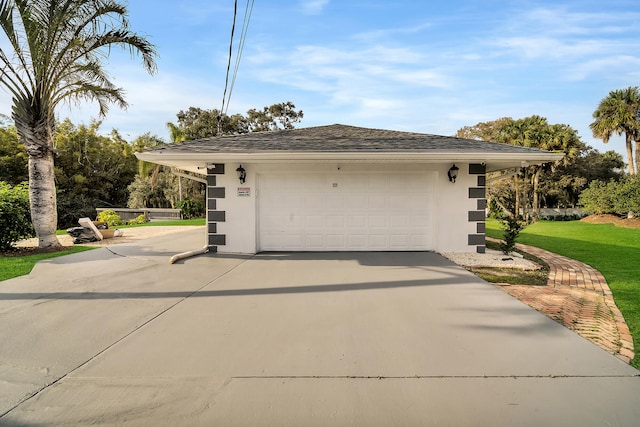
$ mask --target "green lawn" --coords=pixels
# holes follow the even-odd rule
[[[76,253],[88,250],[95,249],[95,247],[81,246],[75,246],[66,250],[34,255],[16,256],[0,256],[0,281],[7,280],[16,277],[28,274],[30,273],[36,263],[43,260]]]
[[[517,242],[542,248],[583,262],[592,266],[600,271],[606,279],[613,293],[615,301],[624,316],[634,340],[636,356],[631,365],[640,368],[640,288],[640,230],[618,227],[611,224],[591,224],[577,221],[565,222],[542,221],[530,225],[522,231]],[[487,235],[496,238],[502,238],[502,231],[498,222],[494,220],[487,220]]]

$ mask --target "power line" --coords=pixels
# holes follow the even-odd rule
[[[222,104],[220,111],[221,116],[224,111],[226,97],[229,80],[229,76],[231,64],[233,49],[233,43],[237,13],[237,0],[234,0],[234,10],[230,41],[228,63],[226,73],[224,91],[223,93]],[[220,119],[218,127],[220,128]]]
[[[229,87],[229,79],[233,54],[233,47],[237,15],[238,1],[234,0],[234,11],[229,50],[229,56],[225,80],[225,84],[220,112],[221,117],[227,113],[229,106],[231,97],[237,76],[241,59],[243,52],[249,25],[254,5],[254,0],[247,0],[244,17],[236,54],[236,57],[233,74],[231,81],[231,85]],[[220,133],[221,118],[219,120],[219,131]]]
[[[241,35],[236,56],[236,60],[234,72],[232,79],[227,102],[227,110],[229,106],[239,67],[241,58],[243,53],[245,43],[249,25],[253,9],[254,4],[254,0],[247,0]],[[225,115],[227,111],[224,111]]]

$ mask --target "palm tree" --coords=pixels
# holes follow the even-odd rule
[[[611,91],[607,97],[601,100],[600,104],[593,114],[594,122],[590,124],[594,137],[602,139],[604,143],[607,143],[613,134],[621,135],[625,133],[626,148],[630,175],[634,175],[640,165],[640,155],[638,152],[637,142],[640,137],[640,91],[638,87],[629,87],[625,89]],[[636,146],[635,167],[634,164],[633,143],[636,142]]]
[[[156,71],[155,46],[129,29],[126,6],[112,0],[0,0],[0,22],[9,50],[0,49],[0,82],[11,94],[13,99],[12,118],[29,157],[29,180],[31,217],[41,248],[60,246],[55,234],[57,219],[54,175],[53,140],[55,125],[55,108],[63,102],[97,101],[100,116],[106,115],[109,103],[115,103],[123,108],[127,106],[122,89],[114,86],[104,69],[102,61],[114,46],[125,48],[133,55],[140,54],[145,69],[152,74]]]

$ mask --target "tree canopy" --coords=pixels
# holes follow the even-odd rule
[[[171,132],[183,140],[191,140],[212,137],[222,134],[240,134],[252,132],[269,131],[294,128],[294,124],[300,121],[303,117],[303,110],[295,110],[295,106],[291,101],[263,107],[263,110],[250,109],[246,115],[236,114],[229,116],[220,114],[219,110],[215,109],[207,110],[195,107],[190,107],[177,113],[177,125],[169,124]]]
[[[625,143],[626,147],[629,171],[629,175],[634,175],[640,166],[640,153],[638,150],[638,141],[640,138],[640,89],[637,87],[629,87],[625,89],[615,90],[611,91],[607,97],[603,98],[593,114],[594,121],[590,125],[594,137],[602,139],[604,143],[608,143],[612,135],[625,135]],[[635,143],[635,156],[634,153],[634,141]]]
[[[581,141],[577,132],[571,126],[564,124],[549,124],[547,119],[541,116],[535,115],[516,120],[508,117],[461,128],[455,136],[535,148],[564,153],[565,157],[561,161],[543,165],[534,165],[518,170],[516,174],[501,173],[491,177],[492,183],[489,187],[489,197],[496,203],[516,216],[520,213],[527,215],[530,211],[535,214],[544,203],[565,201],[559,196],[571,193],[571,201],[576,202],[577,196],[568,188],[573,188],[577,191],[585,186],[587,181],[563,180],[556,179],[553,183],[547,182],[559,168],[569,168],[582,154],[590,149]],[[554,190],[556,198],[550,197],[551,186]],[[561,182],[567,187],[558,188]]]

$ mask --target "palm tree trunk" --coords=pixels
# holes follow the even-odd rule
[[[537,220],[539,214],[540,206],[540,202],[539,191],[538,191],[541,172],[542,172],[542,167],[538,166],[534,174],[533,179],[533,210],[534,216]]]
[[[38,238],[39,248],[55,248],[61,246],[56,236],[57,222],[57,209],[53,153],[52,146],[53,131],[54,125],[44,120],[33,120],[36,124],[32,126],[32,120],[24,121],[14,115],[15,124],[19,135],[24,143],[29,159],[28,165],[31,220]]]
[[[515,218],[519,218],[520,216],[520,188],[518,175],[516,174],[514,177],[515,199],[515,205],[514,214]]]
[[[38,244],[39,248],[51,248],[61,246],[56,236],[57,222],[57,209],[53,154],[50,150],[46,156],[36,157],[29,156],[29,187],[30,199],[31,219],[38,238]]]
[[[640,148],[638,142],[639,141],[635,141],[635,161],[636,173],[638,170],[639,167],[640,169]]]
[[[625,133],[625,135],[627,155],[629,162],[629,174],[634,176],[635,172],[634,164],[633,147],[630,133]]]

